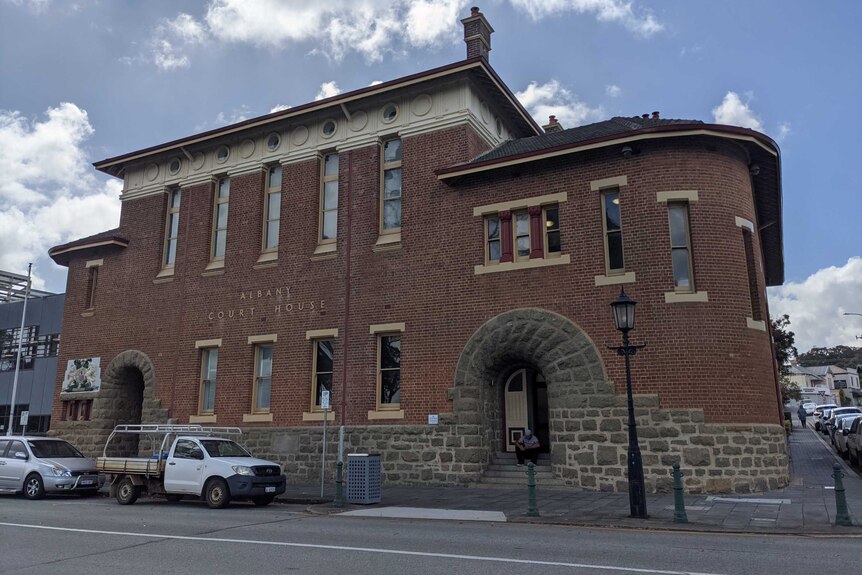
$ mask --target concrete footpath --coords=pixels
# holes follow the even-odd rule
[[[788,534],[841,534],[862,536],[862,477],[837,456],[824,435],[796,427],[789,439],[791,466],[791,484],[783,489],[758,494],[717,496],[685,495],[688,524],[673,523],[674,503],[672,494],[651,495],[647,497],[648,520],[630,519],[628,494],[585,491],[572,488],[537,489],[538,517],[526,517],[527,499],[526,477],[523,487],[486,488],[448,487],[400,487],[384,485],[380,505],[348,505],[339,509],[320,499],[319,486],[290,486],[285,496],[285,501],[310,503],[309,511],[316,513],[419,519],[436,519],[521,522],[586,526],[684,530],[718,532],[746,532]],[[832,466],[841,463],[852,527],[834,526],[836,507]],[[335,492],[328,488],[323,499],[331,499]]]

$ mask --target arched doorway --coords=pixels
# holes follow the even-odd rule
[[[527,428],[540,439],[541,452],[550,452],[550,438],[547,384],[543,375],[536,370],[529,367],[516,368],[506,379],[503,388],[504,443],[503,450],[514,453],[516,443]]]
[[[562,476],[564,467],[571,466],[571,430],[568,426],[571,410],[585,408],[588,401],[598,395],[613,396],[616,390],[607,381],[605,369],[595,345],[582,329],[565,317],[544,309],[529,308],[507,311],[489,320],[477,329],[466,344],[457,364],[454,386],[450,391],[457,423],[476,425],[482,453],[477,461],[487,463],[500,451],[507,451],[516,431],[507,420],[507,394],[519,393],[510,386],[520,381],[527,415],[520,418],[533,427],[546,427],[547,439],[540,437],[550,454],[552,468],[557,476]]]

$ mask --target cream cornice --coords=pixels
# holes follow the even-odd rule
[[[305,336],[307,341],[308,340],[330,338],[338,338],[338,328],[333,328],[331,329],[324,329],[312,330],[306,331]]]
[[[222,347],[222,338],[216,338],[214,339],[197,340],[195,343],[195,348],[199,349],[201,348],[218,347]]]
[[[85,268],[98,267],[102,266],[104,262],[104,261],[103,257],[102,259],[90,260],[86,262],[85,267]]]
[[[231,166],[231,168],[227,170],[227,176],[231,178],[251,174],[260,173],[267,174],[267,166],[258,160],[253,161],[245,164]]]
[[[122,247],[127,247],[127,244],[116,240],[106,240],[104,241],[100,241],[84,244],[73,246],[63,250],[55,251],[51,251],[49,256],[54,257],[69,252],[82,250],[107,245],[118,245]]]
[[[248,344],[267,343],[277,343],[277,334],[273,333],[274,334],[270,334],[256,335],[248,336],[247,341]]]
[[[161,154],[167,154],[173,151],[191,147],[199,143],[221,140],[233,134],[252,133],[263,127],[272,132],[272,126],[286,123],[295,118],[312,115],[335,106],[375,97],[440,78],[451,77],[463,72],[477,68],[485,70],[489,79],[506,97],[527,124],[534,126],[534,121],[522,110],[522,106],[513,98],[509,96],[509,91],[503,88],[482,60],[474,60],[460,65],[448,67],[431,74],[419,75],[410,79],[376,89],[362,90],[355,94],[334,99],[329,98],[318,104],[311,104],[307,106],[298,106],[294,111],[286,110],[275,118],[271,114],[254,121],[239,124],[219,130],[215,133],[205,133],[199,136],[170,143],[126,156],[121,156],[115,159],[96,163],[98,170],[103,171],[117,164],[126,164]]]
[[[735,225],[742,228],[747,228],[750,232],[754,233],[754,226],[753,222],[741,217],[735,216]]]
[[[529,259],[519,261],[485,265],[478,265],[474,266],[474,275],[482,275],[492,273],[504,272],[539,268],[560,265],[570,264],[570,257],[567,253],[558,257]]]
[[[273,422],[273,413],[262,413],[260,414],[243,414],[243,419],[241,420],[245,423],[256,423]]]
[[[311,421],[323,421],[324,417],[324,411],[314,411],[312,412],[303,412],[302,420],[306,422]],[[326,418],[328,422],[334,422],[336,418],[335,412],[332,410],[327,411],[327,418]]]
[[[560,192],[558,193],[550,194],[497,203],[478,206],[473,208],[473,216],[480,216],[488,214],[494,214],[502,211],[519,209],[550,204],[567,202],[567,192]]]
[[[600,191],[606,188],[627,186],[627,175],[620,175],[591,181],[590,184],[591,191]]]
[[[440,181],[470,174],[494,170],[505,167],[523,164],[556,157],[573,154],[596,149],[645,140],[704,136],[708,136],[748,142],[757,145],[771,155],[777,158],[777,152],[771,149],[754,137],[738,134],[733,134],[707,129],[692,130],[661,133],[648,133],[619,138],[542,153],[516,158],[508,161],[496,162],[474,167],[466,167],[456,171],[444,173],[437,176]]]
[[[694,202],[698,201],[698,190],[681,190],[679,191],[665,191],[657,192],[656,195],[657,202],[662,203],[666,203],[670,201],[681,201]]]
[[[369,334],[387,333],[398,332],[404,332],[406,328],[406,324],[403,322],[396,323],[374,324],[369,326]]]

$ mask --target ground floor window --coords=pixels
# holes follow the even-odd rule
[[[377,393],[379,409],[400,409],[400,398],[401,376],[400,370],[401,352],[401,334],[384,334],[378,336],[378,364]]]

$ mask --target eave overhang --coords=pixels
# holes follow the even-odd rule
[[[346,106],[353,102],[425,82],[450,78],[460,74],[466,74],[487,88],[496,88],[496,102],[508,109],[508,120],[515,129],[515,137],[533,136],[542,133],[541,129],[483,57],[476,57],[375,85],[359,89],[332,97],[283,110],[234,124],[100,161],[93,164],[96,169],[112,176],[120,174],[125,164],[142,160],[148,157],[179,151],[185,147],[200,144],[244,131],[259,129],[297,117],[335,107]]]
[[[123,249],[129,245],[129,240],[119,235],[113,235],[104,237],[90,239],[86,238],[78,240],[54,247],[49,250],[48,254],[58,265],[67,266],[72,258],[83,253],[100,248],[104,250]]]

